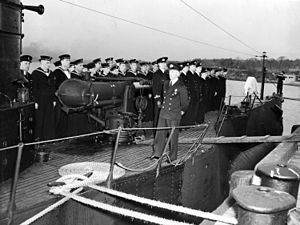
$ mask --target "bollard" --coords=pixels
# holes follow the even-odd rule
[[[232,173],[230,181],[230,195],[234,189],[240,186],[250,186],[252,181],[252,178],[254,174],[254,171],[252,170],[241,170],[237,171],[234,171],[236,172]]]
[[[290,194],[297,200],[298,191],[300,174],[300,169],[297,167],[291,165],[287,165],[282,163],[273,164],[275,163],[267,163],[261,165],[257,167],[256,174],[257,176],[261,177],[261,186],[265,186],[275,188],[273,189],[284,191]]]
[[[253,186],[244,186],[238,187],[232,191],[232,196],[236,201],[238,205],[238,225],[281,225],[286,224],[288,211],[292,208],[296,206],[296,202],[295,198],[291,195],[285,192],[276,190],[269,187],[257,186],[251,185]]]

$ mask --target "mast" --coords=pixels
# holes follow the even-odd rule
[[[262,77],[261,92],[260,98],[262,101],[264,97],[264,93],[265,77],[266,72],[265,63],[265,59],[267,56],[266,57],[266,52],[264,51],[261,57],[262,57]]]

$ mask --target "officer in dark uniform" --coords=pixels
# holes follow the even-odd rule
[[[156,60],[159,69],[153,74],[152,87],[152,91],[154,99],[154,117],[153,126],[156,127],[157,125],[159,113],[161,106],[162,101],[164,96],[163,95],[163,87],[164,81],[169,80],[169,78],[167,68],[167,63],[168,57],[162,57]]]
[[[68,54],[64,54],[59,56],[60,61],[61,65],[56,68],[51,74],[50,76],[52,76],[54,80],[55,84],[55,91],[57,91],[62,83],[66,80],[71,78],[71,75],[68,69],[69,69],[70,65],[70,60],[71,56]],[[57,103],[55,109],[55,131],[56,137],[63,137],[67,136],[68,132],[68,119],[67,114],[63,109],[61,104],[57,98]]]
[[[32,72],[32,89],[33,97],[35,101],[35,109],[36,107],[35,116],[35,140],[44,140],[51,139],[55,137],[54,114],[54,107],[56,103],[55,100],[55,94],[54,96],[55,90],[54,81],[52,76],[50,76],[50,71],[51,61],[52,57],[46,56],[40,56],[40,66]]]
[[[83,59],[78,59],[72,62],[73,66],[74,64],[74,69],[71,73],[71,78],[77,78],[75,79],[85,80],[85,78],[83,72]]]
[[[181,117],[187,109],[189,104],[189,100],[187,90],[184,84],[178,79],[180,75],[179,70],[179,66],[173,63],[169,65],[169,73],[170,81],[164,81],[163,90],[164,95],[162,105],[160,112],[158,123],[158,127],[172,127],[179,126]],[[155,159],[159,158],[162,154],[166,141],[167,136],[170,130],[157,130],[154,141],[154,152],[150,158]],[[170,147],[169,156],[171,161],[177,160],[178,140],[179,130],[176,128],[170,142]]]
[[[129,59],[129,64],[130,68],[126,73],[126,77],[137,77],[137,60],[135,59],[131,59],[130,61]]]
[[[32,56],[28,55],[22,55],[20,58],[20,67],[21,77],[25,77],[24,82],[21,83],[28,89],[29,95],[29,100],[33,101],[32,84],[32,78],[30,72],[29,74],[30,65],[32,61]]]

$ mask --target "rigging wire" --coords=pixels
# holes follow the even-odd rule
[[[220,49],[225,51],[237,53],[250,56],[253,56],[253,54],[251,54],[235,50],[229,49],[219,46],[211,44],[193,39],[180,35],[170,32],[166,31],[156,28],[152,27],[139,23],[126,19],[116,16],[90,8],[78,4],[63,0],[57,0],[64,3],[77,7],[93,12],[122,21],[128,23],[138,26],[148,29],[165,34],[171,36],[175,37],[192,42],[199,44],[204,45],[215,48]]]
[[[195,12],[202,17],[215,26],[224,32],[237,41],[248,48],[258,53],[261,53],[255,49],[244,42],[229,32],[227,31],[223,28],[214,22],[198,10],[197,10],[183,0],[178,0],[181,2],[193,11]]]

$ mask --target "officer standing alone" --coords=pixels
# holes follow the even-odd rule
[[[169,64],[169,73],[170,81],[164,81],[163,91],[164,95],[163,98],[162,107],[160,111],[158,122],[158,127],[172,127],[179,126],[181,118],[187,109],[189,104],[189,99],[187,90],[184,84],[178,79],[180,75],[179,70],[179,66],[176,64]],[[164,148],[167,136],[170,130],[157,130],[156,135],[154,141],[154,151],[150,159],[158,159],[163,153]],[[170,142],[170,147],[169,156],[171,161],[177,160],[178,142],[179,130],[176,128]]]

